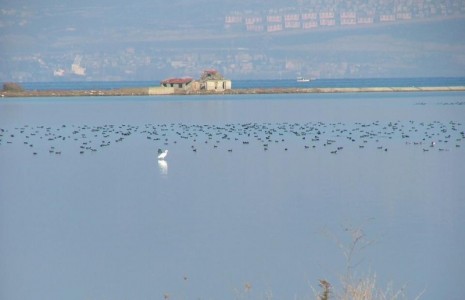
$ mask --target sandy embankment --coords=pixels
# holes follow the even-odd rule
[[[432,92],[465,91],[465,86],[446,86],[444,87],[374,87],[352,88],[263,88],[235,89],[227,90],[223,92],[205,91],[190,92],[182,91],[175,92],[174,95],[207,95],[230,94],[269,94],[326,93],[357,93],[380,92]],[[149,95],[149,87],[145,88],[134,88],[103,90],[55,90],[33,91],[4,91],[0,92],[2,98],[5,97],[71,97],[94,96],[145,96]]]

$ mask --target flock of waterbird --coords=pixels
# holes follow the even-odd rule
[[[425,152],[432,151],[448,151],[453,148],[460,148],[465,138],[463,123],[452,121],[444,122],[438,121],[428,122],[406,121],[387,122],[373,121],[374,122],[334,123],[317,122],[295,123],[291,122],[271,123],[244,123],[213,125],[189,124],[178,123],[162,124],[128,125],[127,124],[94,126],[86,125],[34,126],[28,125],[12,128],[0,128],[0,147],[6,147],[10,144],[20,143],[29,148],[33,155],[46,154],[60,156],[65,149],[84,155],[96,152],[100,152],[109,147],[135,137],[142,138],[153,144],[158,153],[153,153],[161,160],[165,160],[169,150],[162,150],[174,145],[187,145],[186,149],[195,153],[209,148],[233,152],[235,147],[253,145],[260,147],[264,152],[272,149],[287,151],[297,147],[304,149],[322,149],[332,154],[340,153],[345,147],[354,145],[359,149],[370,148],[387,151],[392,142],[419,147]],[[65,143],[72,143],[71,147],[65,147]]]

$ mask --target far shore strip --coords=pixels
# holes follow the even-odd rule
[[[225,95],[248,94],[278,94],[333,93],[353,93],[386,92],[461,92],[465,91],[465,86],[441,86],[437,87],[358,87],[360,88],[349,87],[317,88],[319,87],[309,88],[258,88],[236,89],[221,91],[188,91],[180,90],[168,95]],[[66,97],[89,96],[161,96],[149,94],[149,87],[146,88],[130,88],[103,90],[35,90],[13,91],[0,91],[1,98],[8,97]]]

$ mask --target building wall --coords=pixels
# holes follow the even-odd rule
[[[149,95],[165,95],[174,94],[175,90],[174,88],[170,87],[150,87],[149,90]]]
[[[201,85],[199,81],[197,81],[197,80],[193,82],[191,88],[192,91],[199,91],[201,89]]]
[[[192,82],[192,81],[188,83],[162,83],[162,85],[160,86],[167,88],[172,88],[176,89],[189,90],[191,88]]]
[[[231,89],[231,81],[229,80],[208,80],[206,81],[205,82],[205,89],[209,91],[222,91],[226,90]]]

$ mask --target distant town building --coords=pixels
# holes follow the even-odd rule
[[[340,20],[340,24],[343,25],[355,25],[357,24],[357,20],[354,18],[341,18]]]
[[[309,29],[318,27],[331,26],[371,25],[376,23],[397,22],[406,21],[420,18],[424,19],[450,15],[465,15],[465,0],[418,0],[402,1],[384,0],[376,1],[370,0],[361,5],[356,1],[331,1],[327,3],[323,1],[300,1],[304,2],[316,2],[315,5],[307,4],[296,7],[274,8],[267,11],[254,10],[232,11],[225,18],[225,29],[233,31],[264,32],[268,33],[300,29]]]
[[[53,75],[56,77],[63,77],[65,74],[65,70],[61,68],[59,68],[53,71]]]
[[[324,12],[320,12],[319,15],[320,20],[323,19],[334,19],[335,17],[335,13],[331,11],[322,11]]]
[[[391,14],[387,15],[381,15],[380,18],[380,22],[391,22],[396,21],[396,16],[394,14]]]
[[[247,24],[246,26],[246,30],[250,32],[260,32],[264,31],[264,25],[258,24]]]
[[[340,14],[340,25],[344,26],[347,25],[355,25],[357,24],[356,13],[352,11],[342,11]]]
[[[298,14],[288,14],[284,16],[284,20],[288,22],[291,21],[300,21],[300,15]]]
[[[283,28],[282,24],[274,24],[272,25],[268,25],[267,28],[267,32],[275,32],[282,31],[283,29]]]
[[[262,21],[263,21],[261,17],[255,16],[251,16],[253,17],[246,17],[245,20],[245,24],[248,25],[253,25],[258,23],[262,23]]]
[[[268,15],[267,18],[267,22],[270,23],[281,23],[282,21],[282,16],[278,15]]]
[[[228,29],[241,28],[243,21],[243,16],[239,14],[234,14],[226,16],[225,17],[225,29]]]
[[[320,19],[320,26],[335,26],[336,24],[336,23],[335,19],[325,18],[324,19]]]
[[[285,23],[284,27],[287,29],[297,29],[301,28],[301,24],[300,21],[285,21]]]
[[[78,55],[77,55],[74,60],[73,64],[71,66],[71,72],[76,75],[81,76],[85,76],[86,74],[86,68],[85,68],[80,65],[82,57]]]
[[[344,11],[340,13],[340,15],[341,19],[345,19],[346,18],[351,19],[355,19],[356,17],[356,13],[351,11]]]
[[[359,23],[357,24],[373,24],[374,20],[372,17],[359,17],[357,22]]]
[[[304,20],[316,20],[318,16],[316,12],[307,12],[309,13],[304,13],[301,15],[301,19]]]
[[[310,21],[306,21],[302,22],[302,28],[305,29],[309,29],[316,28],[318,27],[318,23],[317,20],[308,20]]]
[[[242,23],[242,17],[237,15],[232,15],[230,16],[226,16],[225,19],[225,23],[228,24],[235,24]]]

